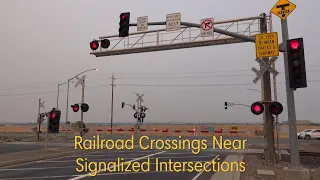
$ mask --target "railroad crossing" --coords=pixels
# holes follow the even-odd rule
[[[289,126],[290,128],[291,165],[296,168],[300,163],[298,149],[296,119],[294,96],[294,90],[307,87],[305,71],[303,44],[303,38],[289,39],[287,22],[287,18],[296,7],[293,3],[287,0],[279,0],[270,11],[270,15],[263,13],[257,16],[217,22],[213,22],[213,18],[208,18],[200,20],[200,24],[181,21],[181,13],[166,14],[166,22],[147,22],[148,26],[166,25],[166,29],[147,30],[147,28],[138,28],[145,31],[129,33],[129,26],[136,26],[143,27],[142,23],[146,24],[146,21],[137,20],[138,23],[130,23],[130,12],[120,13],[120,22],[119,35],[115,35],[99,37],[99,40],[93,40],[90,44],[92,50],[91,54],[97,57],[111,56],[138,53],[198,47],[228,44],[236,43],[251,42],[255,43],[256,47],[256,60],[262,68],[259,72],[256,68],[251,68],[257,76],[253,81],[255,84],[261,77],[262,81],[261,88],[263,92],[262,103],[268,102],[272,102],[270,78],[270,71],[275,77],[279,72],[271,66],[277,58],[280,52],[284,52],[284,59],[286,82],[286,88]],[[263,113],[267,143],[266,148],[266,158],[269,163],[275,163],[275,153],[273,123],[273,117],[269,106],[265,106]],[[278,45],[278,34],[270,30],[272,13],[281,18],[282,36],[282,43]],[[238,22],[244,21],[253,21],[244,32],[227,30],[232,26],[238,26]],[[117,41],[113,47],[98,50],[99,42],[111,39],[113,38],[120,38],[113,41]],[[177,34],[168,44],[162,42],[162,31],[171,32],[176,32]],[[156,40],[146,46],[143,43],[143,37],[150,33],[155,33]],[[195,28],[199,31],[195,37],[191,35],[191,28]],[[257,20],[256,28],[259,29],[251,33],[253,22]],[[124,44],[124,48],[116,49],[116,47],[122,40]],[[217,26],[230,23],[225,30]],[[182,34],[189,29],[189,37],[185,38]],[[132,38],[136,35],[142,35],[137,38]],[[132,42],[128,42],[133,39],[139,39]],[[291,63],[298,61],[299,65]],[[297,53],[301,56],[292,56]],[[277,102],[270,104],[273,105],[279,103]],[[136,46],[141,44],[141,48]],[[293,69],[297,67],[299,71]],[[293,74],[298,72],[302,72],[299,74]],[[264,105],[259,104],[259,107]],[[225,35],[228,37],[221,37]]]

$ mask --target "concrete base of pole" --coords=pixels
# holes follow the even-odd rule
[[[295,179],[293,178],[297,178],[305,180],[310,180],[310,174],[309,169],[303,168],[302,168],[284,167],[284,171],[289,173],[286,174],[290,177],[289,178]]]

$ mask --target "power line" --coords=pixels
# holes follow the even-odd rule
[[[179,85],[175,84],[176,85],[158,84],[114,84],[117,86],[130,86],[134,87],[136,86],[153,87],[212,87],[217,86],[215,87],[222,86],[237,86],[252,85],[256,85],[261,83],[253,84],[255,83],[239,83],[237,84],[183,84]],[[29,95],[44,94],[57,93],[57,91],[49,91],[45,92],[37,92],[31,93],[13,94],[1,94],[0,97],[13,96],[20,96]],[[109,84],[102,84],[104,85],[88,86],[85,88],[92,88],[105,87],[112,86]],[[308,82],[320,82],[320,80],[308,80]],[[286,82],[277,82],[277,84],[283,84]],[[66,90],[62,90],[59,92],[66,92]],[[73,90],[75,90],[74,88]],[[72,91],[71,89],[70,91]]]
[[[219,72],[223,73],[238,72],[248,72],[251,70],[245,69],[239,69],[237,70],[219,70],[203,72],[186,72],[166,73],[114,73],[115,74],[122,75],[120,74],[127,75],[172,75],[193,74],[210,74]],[[35,82],[28,83],[26,84],[22,84],[10,85],[5,88],[1,88],[0,90],[12,89],[19,88],[27,88],[25,89],[39,87],[39,88],[43,87],[56,86],[60,83],[64,82],[67,80],[62,80],[60,81],[55,81]],[[112,74],[113,73],[107,73],[105,74],[101,74],[97,76],[92,76],[87,78],[93,80],[110,78]],[[251,74],[246,75],[240,74],[242,75],[237,74],[231,75],[216,75],[205,77],[203,78],[216,77],[224,77],[245,76],[252,76],[252,72]],[[144,77],[120,77],[118,78],[125,79],[152,79],[153,77],[148,78]],[[306,72],[320,72],[320,70],[310,70]],[[310,65],[306,67],[315,67],[320,66],[320,65]],[[172,79],[177,78],[179,79],[181,77],[172,77]],[[31,85],[41,85],[39,86],[29,86]],[[110,77],[105,77],[106,75],[110,75]],[[169,77],[165,77],[164,79],[169,79]],[[189,77],[192,78],[199,78],[197,77]],[[26,87],[19,87],[21,86],[28,86]],[[153,78],[156,79],[162,79],[160,78]],[[283,73],[285,72],[281,72],[279,73]]]
[[[117,79],[124,79],[122,80],[129,79],[192,79],[203,78],[201,79],[209,78],[228,77],[248,77],[253,76],[252,73],[250,74],[241,74],[223,75],[219,75],[201,76],[184,76],[176,77],[172,76],[164,77],[117,77]],[[2,88],[0,90],[17,89],[26,89],[41,88],[57,86],[57,84],[53,84],[51,85],[33,86],[24,87],[20,87]],[[93,78],[89,81],[92,82],[100,82],[110,78],[111,77],[101,77],[99,78]],[[320,70],[314,70],[312,71],[308,71],[311,72],[320,72]],[[282,73],[284,72],[279,72]]]

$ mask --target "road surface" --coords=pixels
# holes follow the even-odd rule
[[[192,161],[209,162],[215,159],[216,162],[221,162],[225,159],[226,155],[219,155],[211,151],[203,151],[199,154],[195,155],[190,151],[158,151],[137,149],[130,151],[109,151],[105,150],[96,152],[92,152],[78,156],[71,156],[58,159],[46,160],[10,168],[0,169],[0,180],[27,180],[31,179],[44,180],[52,179],[57,180],[72,180],[81,179],[85,180],[90,179],[98,179],[105,180],[103,179],[132,180],[144,179],[163,180],[163,179],[170,180],[177,180],[177,178],[185,180],[209,180],[214,173],[214,171],[208,172],[162,172],[156,171],[156,158],[162,162],[168,162],[170,158],[174,162]],[[147,162],[150,157],[150,168],[148,172],[124,172],[120,170],[120,172],[102,172],[97,174],[94,178],[86,173],[80,173],[76,171],[76,168],[81,169],[81,166],[75,161],[79,158],[88,158],[88,161],[105,162],[117,161],[118,156],[124,158],[124,161],[128,161]],[[211,164],[208,168],[212,168]]]

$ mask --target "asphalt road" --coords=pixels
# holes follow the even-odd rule
[[[33,150],[44,149],[44,143],[28,143],[18,142],[16,143],[8,143],[0,144],[0,154],[11,153],[16,152],[29,151]],[[69,145],[71,144],[63,143],[49,143],[48,146],[49,148],[53,148],[61,146]]]
[[[168,162],[170,158],[173,162],[181,162],[185,161],[190,162],[194,162],[198,161],[203,162],[212,161],[214,158],[216,162],[221,162],[225,159],[226,155],[218,155],[212,151],[203,151],[199,154],[195,155],[190,151],[157,151],[136,149],[131,151],[109,151],[105,150],[96,152],[92,152],[78,156],[71,156],[57,159],[40,161],[24,165],[4,169],[0,169],[0,180],[27,180],[31,179],[46,180],[51,179],[60,180],[93,179],[107,179],[128,180],[143,179],[164,180],[162,179],[171,180],[177,180],[177,178],[185,180],[209,180],[214,173],[214,171],[208,172],[195,172],[197,171],[189,172],[177,172],[159,171],[159,163],[156,163],[156,159],[162,162]],[[121,171],[115,172],[105,172],[105,171],[98,173],[94,178],[89,176],[90,171],[84,172],[77,172],[76,168],[81,169],[81,166],[75,161],[79,158],[88,158],[88,162],[94,161],[97,162],[116,162],[118,157],[124,158],[123,161],[128,162],[126,161],[139,162],[148,162],[148,157],[150,160],[149,167],[150,167],[148,172],[125,172]],[[158,164],[158,170],[156,170],[156,164]],[[148,169],[146,165],[144,165],[144,169]],[[211,165],[206,168],[212,168],[212,165]],[[132,165],[130,169],[132,170]]]
[[[253,137],[247,138],[243,137],[231,136],[223,136],[223,139],[238,140],[247,140],[247,144],[262,144],[264,143],[264,139],[262,138],[257,138]],[[101,138],[117,140],[118,139],[127,139],[132,137],[128,135],[100,135]],[[180,139],[191,139],[189,140],[196,139],[205,139],[209,141],[207,142],[212,142],[212,136],[184,136]],[[309,143],[316,144],[320,144],[320,140],[310,140],[298,139],[299,144],[311,144]],[[177,136],[166,136],[168,137],[160,136],[147,136],[151,139],[160,139],[158,138],[164,139],[162,138],[169,139],[177,139]],[[282,144],[290,144],[290,142],[288,138],[281,138],[283,139],[279,139],[279,143]],[[84,138],[89,139],[93,139],[91,138],[95,135],[88,135]],[[74,139],[72,139],[68,142],[74,142]],[[215,136],[218,138],[219,138],[219,136]]]

